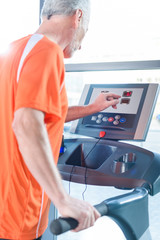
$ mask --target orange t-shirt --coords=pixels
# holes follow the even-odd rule
[[[29,240],[37,238],[42,235],[46,228],[48,223],[48,215],[50,202],[43,190],[31,174],[26,165],[19,151],[17,142],[12,129],[12,124],[15,110],[23,107],[32,108],[45,112],[45,121],[55,161],[57,162],[62,138],[63,128],[67,110],[67,98],[64,83],[64,74],[63,51],[58,45],[48,40],[45,36],[38,34],[34,34],[13,42],[10,47],[10,51],[0,59],[0,238],[25,240]]]

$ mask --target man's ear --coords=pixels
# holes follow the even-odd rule
[[[79,27],[80,21],[81,23],[83,13],[81,9],[77,9],[73,16],[74,20],[74,27],[77,28]]]

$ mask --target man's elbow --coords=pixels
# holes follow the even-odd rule
[[[13,131],[17,139],[20,138],[28,138],[41,138],[42,132],[43,132],[45,127],[44,122],[44,113],[40,111],[28,108],[24,108],[16,111],[14,115],[14,119],[12,125]]]

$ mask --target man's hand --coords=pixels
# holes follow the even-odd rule
[[[102,111],[107,108],[111,106],[115,109],[117,109],[117,104],[119,103],[119,99],[121,96],[110,92],[104,93],[104,92],[100,94],[93,103],[94,107],[98,113],[99,112]]]
[[[62,217],[71,217],[77,220],[79,223],[76,229],[75,229],[71,231],[77,232],[90,227],[94,225],[95,222],[100,216],[99,212],[91,205],[87,202],[77,199],[74,198],[68,195],[68,197],[58,203],[60,204],[58,209]]]

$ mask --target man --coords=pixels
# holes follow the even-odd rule
[[[76,50],[81,48],[81,43],[88,27],[89,19],[89,0],[45,0],[42,12],[42,22],[35,34],[23,38],[12,43],[10,51],[0,62],[1,69],[0,74],[0,181],[0,239],[18,239],[22,240],[40,239],[47,226],[47,221],[50,201],[52,201],[63,217],[72,217],[78,220],[79,224],[75,231],[79,231],[93,225],[96,220],[100,215],[93,206],[86,202],[73,198],[66,193],[63,187],[60,175],[56,167],[62,137],[64,120],[69,121],[104,109],[110,106],[116,107],[119,96],[111,93],[107,94],[101,94],[91,106],[73,107],[68,109],[66,93],[64,83],[64,68],[63,57],[71,57]]]

